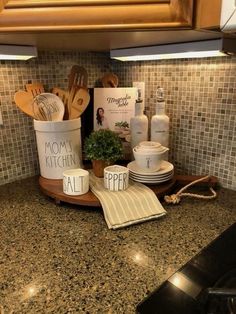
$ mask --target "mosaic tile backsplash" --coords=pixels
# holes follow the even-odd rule
[[[106,55],[94,53],[62,52],[41,52],[38,58],[27,62],[11,61],[0,61],[0,107],[2,112],[4,125],[0,127],[0,184],[31,176],[39,173],[35,137],[31,118],[28,117],[15,106],[13,99],[14,92],[23,88],[28,81],[41,81],[48,92],[54,86],[66,88],[68,83],[67,76],[72,65],[79,64],[87,68],[89,79],[89,87],[99,86],[98,80],[105,72],[112,71],[119,76],[119,86],[132,86],[132,81],[144,81],[146,86],[146,97],[145,102],[147,115],[151,118],[155,111],[156,93],[156,87],[161,86],[166,90],[166,111],[170,118],[170,160],[174,163],[178,173],[203,175],[208,174],[217,176],[222,186],[236,190],[236,57],[230,57],[160,61],[122,63],[110,60]]]

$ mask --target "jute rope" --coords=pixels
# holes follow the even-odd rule
[[[212,187],[210,187],[210,191],[212,192],[212,195],[207,196],[198,194],[190,193],[183,193],[186,189],[195,184],[209,178],[211,176],[209,175],[208,175],[204,177],[196,180],[190,183],[184,187],[182,188],[175,194],[169,195],[171,196],[166,195],[164,198],[165,202],[169,204],[178,204],[180,201],[182,196],[187,196],[196,198],[201,199],[212,199],[216,198],[217,194],[216,193]]]

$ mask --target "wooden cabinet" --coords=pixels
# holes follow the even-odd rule
[[[203,0],[199,0],[197,1],[196,10],[196,28],[199,29],[219,30],[220,26],[222,0],[213,0],[209,1]]]
[[[7,2],[7,0],[0,0],[0,13],[2,11],[5,6]]]
[[[192,28],[193,4],[193,0],[151,0],[147,1],[139,0],[73,0],[69,1],[61,0],[9,0],[7,4],[0,14],[0,32],[15,32],[60,31],[107,31],[138,30],[154,30]]]

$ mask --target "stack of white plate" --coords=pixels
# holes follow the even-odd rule
[[[163,161],[161,165],[161,167],[159,171],[149,173],[144,170],[141,170],[137,165],[135,161],[131,161],[127,166],[129,170],[129,178],[135,181],[148,184],[156,184],[165,182],[169,180],[173,177],[174,173],[174,165],[167,161]]]

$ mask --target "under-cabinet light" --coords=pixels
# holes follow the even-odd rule
[[[10,45],[0,45],[0,60],[27,60],[34,57],[37,57],[37,51],[36,47],[32,46],[28,46]]]
[[[224,56],[236,52],[236,39],[218,39],[214,40],[200,41],[193,42],[172,44],[168,44],[156,46],[141,47],[122,49],[110,50],[110,58],[122,61],[133,61],[154,60],[171,59],[192,58],[215,57],[220,56]]]

